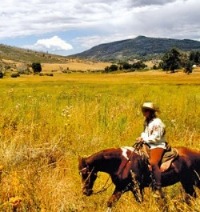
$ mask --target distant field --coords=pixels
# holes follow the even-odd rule
[[[145,101],[152,101],[159,105],[161,111],[159,115],[167,126],[167,139],[171,145],[186,146],[200,150],[200,72],[196,71],[189,76],[181,72],[174,74],[168,74],[156,71],[148,72],[142,72],[114,74],[67,74],[55,73],[53,77],[44,76],[22,75],[18,78],[7,77],[0,80],[1,97],[0,102],[1,113],[0,118],[0,163],[2,171],[0,181],[1,190],[0,195],[0,211],[25,211],[57,212],[74,211],[105,211],[107,201],[113,190],[113,185],[101,194],[85,197],[81,193],[81,183],[77,167],[77,159],[79,155],[89,155],[105,148],[132,145],[142,130],[143,118],[139,106]],[[116,212],[133,211],[144,212],[155,212],[160,211],[157,204],[152,198],[147,188],[145,195],[145,202],[140,205],[136,203],[131,193],[125,193],[112,211]],[[193,201],[191,207],[183,203],[183,193],[178,184],[165,189],[167,195],[170,211],[200,211],[200,199]],[[107,175],[100,173],[93,190],[99,191],[107,180]]]
[[[104,67],[111,65],[111,63],[105,62],[94,62],[85,60],[71,59],[62,59],[64,60],[59,63],[48,63],[50,62],[45,63],[41,63],[43,72],[60,72],[64,71],[81,72],[87,72],[102,71],[106,68]],[[17,61],[3,59],[2,61],[6,64],[8,65],[15,64],[16,66],[16,67],[20,68],[25,63],[15,62]]]
[[[73,60],[75,61],[70,61],[63,64],[55,64],[43,63],[42,66],[43,71],[45,71],[49,72],[53,70],[54,71],[59,71],[68,69],[72,71],[100,71],[104,70],[106,66],[110,65],[110,63],[100,62],[83,61]]]

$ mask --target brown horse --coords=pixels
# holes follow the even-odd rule
[[[79,172],[82,178],[82,183],[83,185],[82,190],[83,194],[88,196],[92,194],[93,190],[92,189],[95,181],[97,177],[97,172],[105,172],[109,174],[115,186],[114,192],[110,198],[107,203],[108,208],[111,208],[116,201],[118,201],[121,196],[124,192],[131,191],[134,195],[137,201],[140,202],[142,201],[142,194],[144,187],[149,187],[152,181],[151,177],[151,172],[149,171],[148,164],[145,158],[136,152],[134,148],[130,147],[123,147],[121,148],[114,148],[103,150],[85,158],[79,158]],[[177,148],[179,154],[178,158],[174,160],[172,164],[168,170],[162,173],[162,185],[163,187],[175,184],[180,181],[188,197],[189,196],[196,197],[196,194],[194,188],[195,185],[200,188],[200,180],[199,176],[200,172],[200,152],[195,151],[182,147]]]

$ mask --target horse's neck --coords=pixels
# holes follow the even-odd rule
[[[110,171],[118,168],[119,167],[119,163],[120,159],[118,159],[114,156],[107,156],[110,154],[105,155],[105,152],[102,151],[102,152],[97,153],[87,158],[87,164],[92,167],[98,172],[99,171],[103,172],[110,173]]]

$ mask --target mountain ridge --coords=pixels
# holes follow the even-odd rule
[[[132,39],[128,39],[101,44],[95,46],[90,49],[78,54],[70,55],[73,57],[77,57],[82,59],[103,60],[131,59],[143,57],[147,58],[151,58],[159,57],[172,48],[176,48],[186,52],[191,51],[200,51],[200,42],[195,40],[188,39],[184,39],[180,40],[181,39],[163,38],[154,38],[143,36],[139,36]]]

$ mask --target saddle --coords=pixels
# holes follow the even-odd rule
[[[178,156],[178,152],[176,148],[172,148],[169,146],[167,146],[167,149],[166,149],[162,158],[160,167],[160,171],[163,172],[167,170],[168,170],[172,163]],[[149,158],[150,153],[149,155],[150,147],[149,149],[148,145],[143,144],[142,148],[140,149],[141,153],[139,154],[144,154],[144,155],[148,160]]]
[[[149,158],[150,147],[147,144],[143,143],[135,143],[133,147],[124,147],[120,149],[122,149],[122,153],[123,159],[116,174],[117,176],[124,177],[122,176],[123,174],[126,176],[128,173],[129,172],[125,173],[124,172],[125,167],[128,165],[131,160],[131,156],[127,154],[127,151],[132,151],[138,154],[142,157],[142,159],[146,161],[146,163],[149,164]],[[171,148],[169,145],[165,151],[165,152],[161,161],[161,165],[160,168],[161,172],[168,170],[172,163],[178,156],[178,152],[175,148]],[[149,165],[149,169],[151,172],[151,166]]]

